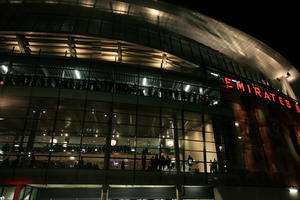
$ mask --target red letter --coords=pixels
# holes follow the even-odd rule
[[[283,98],[282,97],[278,97],[279,101],[282,106],[286,106],[285,105],[283,102]]]
[[[260,97],[262,97],[261,94],[260,88],[254,87],[253,87],[255,92],[255,96],[256,95]]]
[[[300,108],[296,103],[295,105],[296,110],[299,114],[300,112]]]
[[[251,94],[251,90],[250,85],[247,84],[248,92],[250,94]]]
[[[232,79],[225,77],[224,79],[226,86],[226,88],[233,88],[233,87],[231,84],[230,86]]]
[[[275,94],[272,93],[268,93],[272,96],[272,99],[275,103]]]
[[[237,90],[241,90],[245,91],[244,86],[244,84],[239,82],[236,82],[236,84]]]
[[[291,108],[291,106],[290,101],[286,99],[285,102],[287,107],[290,108]]]
[[[270,100],[271,102],[271,99],[267,92],[265,90],[264,94],[264,98],[266,98]]]

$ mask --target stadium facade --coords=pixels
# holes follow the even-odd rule
[[[162,2],[147,0],[120,0],[116,1],[102,0],[1,0],[0,7],[0,200],[101,199],[251,199],[299,199],[300,168],[300,106],[297,101],[300,94],[300,72],[279,54],[261,42],[234,28],[199,13]]]

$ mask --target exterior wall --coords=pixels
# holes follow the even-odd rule
[[[295,200],[300,198],[299,193],[291,193],[289,192],[289,188],[278,188],[258,187],[215,187],[214,190],[215,200],[241,200],[239,199],[248,200],[280,200],[284,199],[289,200]]]
[[[224,79],[229,76],[232,84],[242,81],[250,87],[260,87],[292,102],[290,98],[270,86],[269,82],[256,70],[252,71],[211,49],[165,29],[159,24],[148,23],[124,14],[64,5],[24,4],[20,5],[1,5],[5,10],[0,25],[0,36],[4,42],[0,44],[0,174],[1,194],[15,200],[19,194],[26,199],[26,193],[45,196],[56,190],[32,189],[36,183],[38,188],[46,184],[61,184],[57,187],[80,184],[87,188],[90,183],[103,188],[102,198],[120,198],[120,194],[125,194],[132,198],[139,198],[146,194],[151,198],[165,198],[168,190],[173,198],[240,199],[297,199],[299,194],[288,194],[288,186],[300,186],[299,161],[300,150],[296,134],[300,126],[298,102],[293,102],[297,109],[289,110],[288,106],[283,107],[280,101],[276,104],[263,98],[260,93],[233,91]],[[215,187],[215,198],[211,193],[211,187]],[[75,195],[71,192],[67,194],[76,198],[82,194]],[[100,188],[95,198],[101,198]],[[124,189],[123,185],[132,185],[129,189]],[[52,13],[55,17],[49,17],[48,13]],[[109,192],[116,191],[112,197]],[[147,191],[139,188],[148,187]]]

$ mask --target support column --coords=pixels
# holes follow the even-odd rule
[[[102,188],[101,199],[99,200],[108,200],[108,194],[109,186],[105,184],[105,185],[102,186]]]
[[[23,187],[25,186],[23,185],[16,185],[16,188],[15,188],[13,200],[19,200],[20,199],[20,195]]]
[[[183,200],[184,190],[182,185],[176,185],[176,199],[179,200]]]

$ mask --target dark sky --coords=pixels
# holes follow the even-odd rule
[[[297,4],[287,0],[278,2],[279,1],[273,1],[268,5],[262,4],[263,0],[257,2],[253,1],[240,1],[240,3],[227,3],[230,1],[224,0],[226,1],[198,0],[162,0],[164,1],[198,11],[211,17],[224,22],[254,37],[268,45],[282,55],[293,64],[296,68],[300,69],[300,6],[296,5]]]

